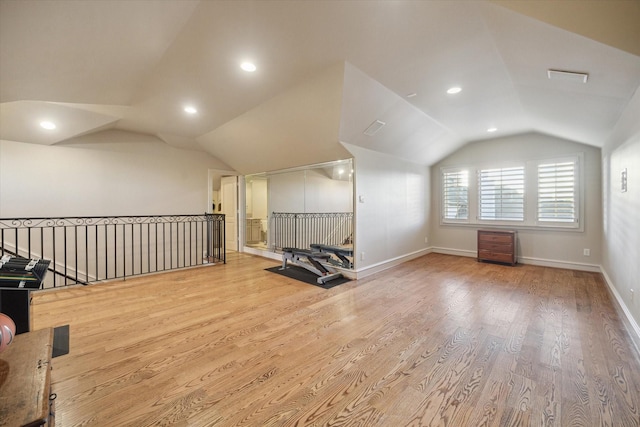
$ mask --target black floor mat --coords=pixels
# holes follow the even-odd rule
[[[65,325],[63,326],[55,327],[54,330],[53,344],[52,357],[56,357],[68,354],[69,352],[69,325]]]
[[[324,284],[318,284],[317,281],[318,276],[303,268],[292,265],[288,265],[285,270],[281,270],[281,266],[274,267],[265,269],[268,271],[287,277],[294,279],[326,289],[332,288],[350,281],[350,280],[344,277],[340,277],[329,281]]]

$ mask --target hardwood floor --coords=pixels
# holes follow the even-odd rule
[[[326,290],[264,271],[278,262],[245,254],[232,254],[226,265],[199,268],[34,295],[34,329],[70,324],[70,354],[53,359],[53,390],[56,394],[56,426],[288,426],[292,425],[371,426],[640,426],[640,360],[613,306],[600,274],[521,265],[515,267],[478,263],[474,259],[431,254],[363,279]]]

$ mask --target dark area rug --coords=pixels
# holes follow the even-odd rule
[[[281,270],[281,266],[274,267],[265,269],[268,271],[287,277],[294,279],[325,289],[329,289],[348,282],[351,281],[343,276],[327,282],[323,285],[316,282],[318,276],[303,268],[293,265],[288,265],[285,270]]]
[[[52,357],[56,357],[68,354],[69,352],[69,325],[65,325],[63,326],[55,327],[53,332],[54,332],[53,342]]]

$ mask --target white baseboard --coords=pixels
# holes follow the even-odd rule
[[[609,277],[605,269],[601,267],[600,271],[604,278],[610,292],[614,298],[619,308],[625,316],[629,326],[631,327],[630,334],[632,336],[632,340],[636,347],[636,349],[640,354],[640,326],[633,317],[630,311],[626,305],[624,301]],[[635,332],[635,336],[633,335]]]
[[[260,249],[244,246],[242,251],[249,254],[261,256],[267,258],[273,259],[282,262],[282,255],[265,249]]]
[[[541,266],[574,270],[594,272],[600,272],[601,270],[599,265],[562,261],[552,260],[540,258],[528,257],[517,257],[517,263]],[[477,256],[477,251],[438,247],[433,247],[432,252],[450,255],[461,256],[476,258]]]
[[[527,257],[518,257],[518,262],[524,264],[557,268],[591,272],[600,272],[600,265],[563,261],[559,261],[539,258]]]
[[[477,258],[477,251],[463,250],[451,248],[437,247],[432,247],[431,252],[448,255],[461,256],[466,257]]]
[[[411,260],[425,255],[432,252],[431,248],[426,248],[424,249],[407,254],[388,260],[359,269],[355,270],[355,278],[360,279],[390,268],[403,263]]]

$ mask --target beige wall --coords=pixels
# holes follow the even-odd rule
[[[208,202],[208,169],[229,169],[226,165],[209,154],[173,148],[162,142],[126,142],[79,144],[64,146],[48,146],[0,140],[0,217],[30,217],[183,214],[205,213]]]
[[[571,230],[563,231],[532,228],[509,227],[518,231],[518,254],[519,262],[568,268],[573,268],[598,271],[601,260],[601,211],[600,149],[545,135],[532,133],[471,143],[431,167],[431,204],[433,208],[431,218],[431,243],[434,251],[469,256],[476,256],[476,229],[490,227],[490,225],[445,225],[440,223],[440,175],[442,167],[469,166],[479,166],[498,167],[515,162],[524,162],[583,153],[584,157],[583,171],[584,185],[582,214],[584,221],[583,230]],[[590,256],[584,256],[582,251],[586,248],[591,250]]]
[[[269,176],[269,212],[321,213],[336,212],[353,212],[352,203],[353,183],[349,181],[335,180],[323,173],[321,169],[307,169],[309,170],[294,171],[275,174]]]
[[[604,205],[603,220],[603,272],[616,297],[628,316],[632,318],[632,326],[635,330],[637,342],[640,348],[640,284],[640,119],[640,91],[637,91],[616,128],[611,139],[604,147],[602,161]],[[627,169],[628,187],[626,193],[621,190],[621,171]]]
[[[355,210],[356,224],[354,253],[356,269],[359,273],[364,271],[363,276],[406,259],[426,253],[427,245],[424,240],[427,236],[430,210],[429,181],[429,170],[427,166],[417,164],[349,144],[344,145],[353,154],[356,173],[355,188]]]

